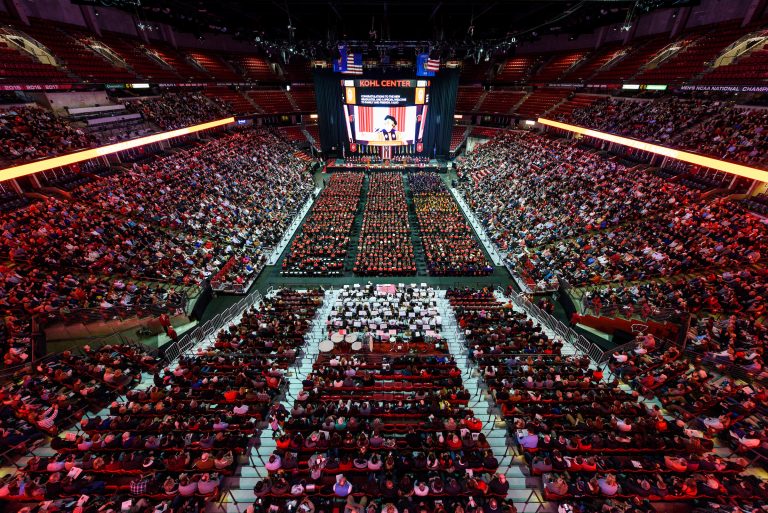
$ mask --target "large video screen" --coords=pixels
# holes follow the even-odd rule
[[[359,79],[355,80],[342,80],[343,97],[343,105],[350,148],[361,146],[414,146],[415,151],[421,151],[429,99],[429,80],[417,79]]]

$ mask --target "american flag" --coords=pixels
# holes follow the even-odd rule
[[[440,67],[440,61],[441,60],[437,59],[428,58],[426,61],[425,66],[425,70],[434,72],[439,71]]]
[[[361,75],[363,74],[362,55],[361,53],[348,53],[347,58],[347,65],[345,73],[352,74]]]

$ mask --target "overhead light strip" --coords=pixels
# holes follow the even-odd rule
[[[230,117],[171,131],[155,134],[149,136],[100,147],[81,151],[61,156],[29,163],[0,170],[0,182],[85,161],[149,144],[235,123],[235,117]]]
[[[643,151],[665,156],[677,160],[689,163],[764,182],[768,182],[768,171],[675,149],[635,140],[578,126],[542,118],[537,119],[540,124],[619,144]]]

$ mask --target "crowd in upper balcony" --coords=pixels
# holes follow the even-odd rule
[[[143,118],[163,130],[172,130],[206,122],[226,117],[232,111],[221,101],[214,98],[209,98],[200,93],[164,93],[157,97],[149,97],[125,102],[126,108],[131,111],[142,114]]]
[[[0,139],[2,143],[0,147],[0,162],[27,161],[47,158],[79,149],[91,147],[96,145],[96,141],[83,130],[72,126],[52,112],[35,106],[15,106],[5,109],[0,109]]]
[[[691,151],[736,162],[759,166],[767,164],[768,136],[765,129],[768,119],[768,110],[741,106],[730,101],[705,98],[700,99],[669,96],[657,99],[633,99],[606,97],[587,106],[575,109],[570,114],[560,116],[561,120],[583,126],[632,138]]]

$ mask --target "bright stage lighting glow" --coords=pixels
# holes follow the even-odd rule
[[[578,126],[542,118],[538,118],[538,123],[548,126],[615,143],[693,164],[764,182],[768,182],[768,171],[739,164],[729,162],[684,151],[635,140]]]
[[[24,176],[81,162],[160,141],[166,140],[234,123],[236,118],[231,117],[171,131],[100,147],[81,151],[61,156],[29,163],[0,170],[0,182]]]

